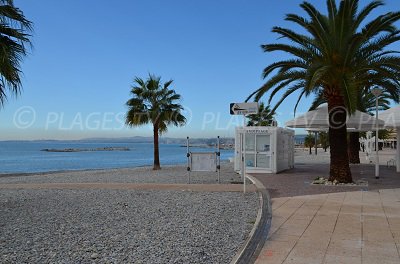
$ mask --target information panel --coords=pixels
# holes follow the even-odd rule
[[[203,171],[216,172],[217,170],[217,156],[215,152],[191,152],[190,155],[191,167],[190,165],[191,171],[195,171],[199,172]]]

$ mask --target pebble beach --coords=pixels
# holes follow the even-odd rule
[[[173,191],[158,190],[72,189],[65,188],[55,189],[0,189],[0,258],[2,263],[229,263],[244,244],[256,220],[258,208],[258,194],[254,192],[217,192],[181,190]],[[121,169],[93,171],[78,171],[22,175],[4,175],[0,177],[0,184],[21,183],[27,184],[36,183],[187,183],[187,173],[184,166],[168,166],[159,171],[154,171],[149,168]],[[240,177],[232,171],[232,164],[226,163],[222,165],[221,183],[232,183],[240,181]],[[192,183],[216,183],[216,173],[192,173]]]

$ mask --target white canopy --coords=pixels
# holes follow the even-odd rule
[[[392,128],[400,128],[400,106],[395,106],[397,107],[394,107],[379,113],[378,116],[381,120],[385,121],[385,127]]]
[[[378,114],[379,118],[385,121],[385,127],[392,128],[396,128],[397,130],[397,147],[396,158],[397,172],[400,172],[400,141],[400,106],[397,106],[382,112]]]
[[[329,126],[329,122],[328,107],[325,105],[321,106],[315,110],[307,112],[307,113],[285,123],[286,127],[297,128],[306,128],[313,131],[319,131],[328,130]],[[366,113],[357,111],[351,115],[347,116],[346,126],[349,131],[368,131],[376,129],[376,118]],[[384,128],[385,122],[379,118],[377,124],[379,128]]]

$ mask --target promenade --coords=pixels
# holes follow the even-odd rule
[[[272,223],[267,240],[255,263],[282,264],[294,263],[299,264],[331,264],[377,264],[400,263],[400,174],[395,172],[395,168],[385,166],[386,160],[392,157],[391,153],[384,152],[381,162],[379,179],[375,179],[375,168],[373,164],[369,164],[361,153],[361,165],[351,165],[353,179],[367,181],[369,186],[327,186],[311,185],[312,180],[318,177],[329,177],[329,156],[323,152],[316,156],[298,156],[296,168],[290,171],[272,175],[257,175],[257,179],[261,181],[272,197]]]

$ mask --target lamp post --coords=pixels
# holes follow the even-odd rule
[[[379,152],[378,154],[379,149],[379,145],[378,134],[379,130],[378,123],[378,106],[379,108],[378,99],[379,95],[381,95],[382,91],[382,90],[378,88],[375,88],[371,91],[374,96],[375,96],[376,100],[376,116],[375,124],[376,128],[375,145],[376,151],[375,170],[375,178],[378,179],[379,179]]]

